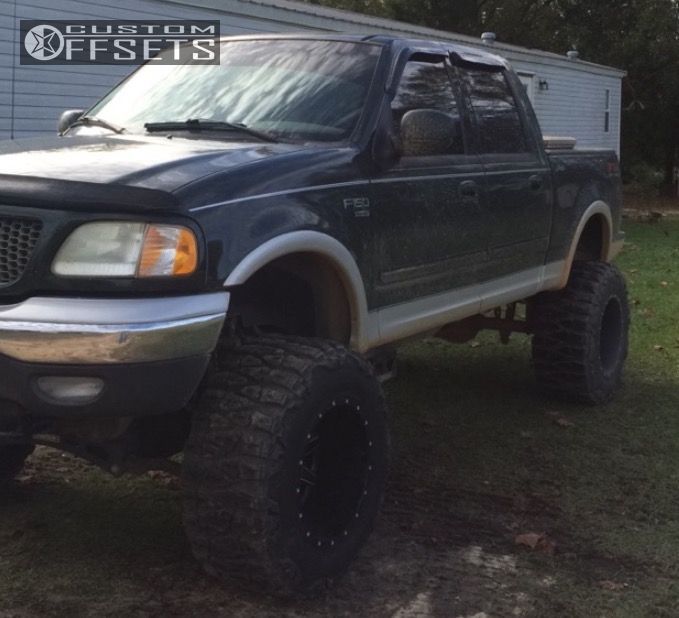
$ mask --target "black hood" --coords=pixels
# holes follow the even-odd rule
[[[50,137],[0,142],[0,201],[19,205],[76,209],[96,207],[118,207],[127,210],[176,208],[177,202],[173,194],[183,186],[194,184],[202,178],[225,173],[276,156],[298,150],[299,146],[284,144],[237,142],[158,136],[97,136]]]
[[[276,155],[300,149],[293,145],[246,142],[232,142],[136,135],[132,136],[98,136],[50,137],[0,142],[0,174],[37,177],[44,179],[106,184],[118,184],[171,192],[202,177],[252,163]]]

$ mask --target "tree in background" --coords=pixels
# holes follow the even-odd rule
[[[577,48],[585,60],[623,68],[630,73],[624,84],[623,114],[623,162],[627,172],[640,162],[664,169],[666,184],[671,187],[674,169],[678,165],[679,130],[679,9],[677,0],[607,0],[603,2],[588,0],[418,0],[306,0],[314,3],[391,18],[433,28],[476,36],[485,31],[494,31],[500,41],[527,47],[534,47],[562,54],[572,48]]]

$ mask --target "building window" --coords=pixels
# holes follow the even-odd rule
[[[611,90],[606,88],[605,95],[605,112],[604,129],[605,133],[609,133],[610,131],[611,102]]]

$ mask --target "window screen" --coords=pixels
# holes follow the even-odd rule
[[[525,136],[520,113],[513,94],[503,73],[498,71],[476,70],[465,70],[463,74],[468,87],[471,103],[478,120],[481,149],[482,153],[524,153],[530,150]]]
[[[402,117],[409,111],[417,109],[427,109],[440,111],[449,115],[458,122],[459,129],[458,134],[459,138],[450,145],[450,154],[464,154],[464,147],[459,110],[449,74],[443,62],[437,63],[410,61],[406,66],[396,94],[392,103],[392,114],[395,132],[399,136]]]

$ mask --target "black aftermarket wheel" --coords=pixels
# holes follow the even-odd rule
[[[209,572],[282,592],[305,591],[344,572],[371,531],[382,500],[388,463],[388,439],[383,394],[368,364],[341,346],[331,342],[298,338],[266,336],[249,338],[222,350],[218,370],[196,410],[193,430],[186,450],[185,465],[186,496],[185,523],[195,555]]]
[[[534,329],[533,356],[538,383],[545,390],[572,400],[592,404],[599,404],[610,400],[620,382],[628,350],[628,334],[630,317],[626,286],[623,276],[615,266],[598,262],[574,263],[568,286],[560,292],[544,294],[536,298],[533,310]]]
[[[346,397],[339,400],[334,400],[319,414],[306,438],[297,472],[292,469],[291,482],[297,482],[296,499],[290,508],[297,508],[299,519],[312,546],[321,547],[325,546],[334,547],[351,533],[356,519],[360,519],[363,502],[369,495],[370,474],[374,469],[373,441],[367,418],[361,414],[361,401],[352,397]]]

